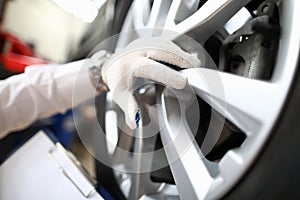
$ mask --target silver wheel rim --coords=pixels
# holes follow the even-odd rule
[[[176,185],[152,183],[148,174],[131,174],[115,170],[115,174],[126,197],[130,199],[155,199],[169,196],[174,198],[191,199],[218,199],[228,192],[240,179],[257,156],[270,135],[272,129],[281,111],[291,85],[298,61],[300,41],[300,29],[297,25],[297,21],[300,17],[299,8],[300,10],[300,2],[296,0],[285,0],[280,3],[281,38],[274,72],[270,81],[263,81],[245,78],[227,73],[204,68],[183,70],[182,72],[189,78],[189,82],[199,97],[203,99],[232,122],[245,133],[247,137],[242,146],[227,152],[220,162],[214,165],[208,165],[206,160],[202,155],[197,144],[191,139],[189,130],[185,128],[180,136],[182,140],[190,140],[191,145],[183,155],[175,155],[179,158],[174,162],[169,163]],[[134,1],[123,26],[123,31],[135,30],[138,36],[140,29],[161,27],[182,34],[191,31],[196,28],[203,30],[200,42],[205,42],[214,32],[220,28],[245,5],[250,1],[248,0],[211,0],[206,3],[198,10],[192,10],[200,2],[195,0],[178,0],[170,1],[154,0],[151,10],[149,1]],[[168,160],[174,161],[174,151],[178,148],[176,143],[172,143],[172,131],[163,125],[171,127],[173,122],[165,116],[174,111],[168,110],[164,102],[168,102],[163,93],[159,98],[162,103],[162,107],[160,111],[159,123],[162,129],[160,134],[163,144],[172,144],[170,149],[165,152]],[[123,165],[125,172],[127,167],[150,167],[152,160],[121,158],[111,150],[113,165]],[[206,77],[220,77],[224,88],[225,97],[217,90],[210,92],[196,75],[200,73]],[[108,138],[116,134],[109,123],[110,117],[115,117],[115,113],[111,111],[115,108],[108,108],[106,121],[107,125],[106,130]],[[146,145],[142,140],[136,140],[133,152],[143,152]],[[131,38],[119,38],[117,48],[121,48],[130,42]],[[218,173],[213,172],[217,166]],[[148,141],[153,145],[155,141]],[[111,102],[109,96],[107,101]],[[125,139],[120,137],[119,141]],[[191,165],[191,157],[193,160]]]

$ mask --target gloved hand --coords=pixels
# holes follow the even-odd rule
[[[187,68],[198,67],[201,65],[201,61],[197,58],[186,52],[172,42],[161,38],[153,38],[149,39],[139,39],[132,42],[122,51],[113,55],[104,65],[102,69],[102,79],[113,93],[113,99],[125,113],[125,120],[128,126],[132,129],[136,128],[135,116],[138,111],[138,106],[133,94],[133,82],[136,77],[153,80],[175,89],[183,89],[187,84],[187,78],[180,73],[172,69],[165,65],[158,62],[159,61],[177,66],[181,68]]]

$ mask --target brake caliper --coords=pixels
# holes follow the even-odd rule
[[[226,38],[221,48],[220,55],[220,69],[232,73],[249,78],[262,79],[270,79],[275,61],[279,41],[280,29],[278,18],[278,9],[276,5],[273,1],[269,0],[262,3],[258,8],[255,15],[255,18],[246,23],[242,28]]]

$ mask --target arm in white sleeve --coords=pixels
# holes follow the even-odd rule
[[[9,132],[19,130],[25,128],[38,119],[45,118],[57,113],[63,113],[72,107],[77,105],[95,95],[95,90],[89,78],[88,67],[83,65],[85,60],[78,61],[61,65],[53,65],[55,64],[27,67],[25,73],[13,76],[0,82],[0,138],[4,137]],[[76,83],[76,89],[81,92],[80,98],[76,97],[76,102],[72,102],[74,84]]]

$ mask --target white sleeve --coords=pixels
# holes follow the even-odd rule
[[[30,66],[26,68],[25,73],[13,76],[0,82],[0,138],[4,137],[8,132],[23,129],[38,119],[47,117],[57,113],[63,113],[72,107],[79,104],[95,95],[95,90],[89,78],[88,67],[84,66],[85,60],[78,61],[61,65],[55,65],[53,64],[37,66]],[[77,102],[72,102],[73,90],[76,82],[76,88],[80,93],[80,97],[75,100]]]

